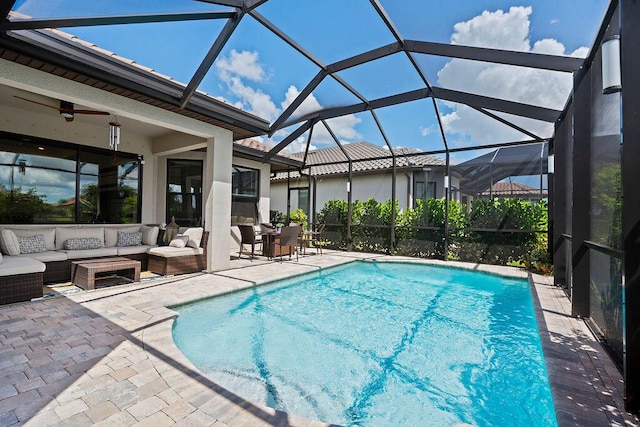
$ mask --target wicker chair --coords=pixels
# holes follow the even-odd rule
[[[240,229],[241,239],[238,258],[240,258],[242,253],[243,248],[244,244],[251,245],[251,258],[255,257],[255,245],[262,245],[263,243],[262,239],[257,237],[253,225],[238,225],[239,231]]]
[[[209,232],[204,230],[200,246],[203,250],[202,254],[167,257],[156,255],[149,253],[148,264],[148,270],[154,273],[164,275],[173,275],[199,272],[207,269],[207,247]]]
[[[289,258],[291,258],[291,253],[294,252],[296,253],[296,260],[298,260],[298,251],[297,249],[302,226],[296,225],[294,226],[288,226],[282,227],[280,235],[275,239],[274,245],[279,247],[280,259],[282,262],[283,247],[289,247]]]
[[[323,237],[325,226],[324,222],[320,224],[318,224],[315,232],[311,233],[309,242],[316,248],[317,254],[318,252],[322,256]]]

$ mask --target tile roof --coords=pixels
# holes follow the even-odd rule
[[[385,148],[365,141],[341,145],[353,161],[353,173],[388,170],[392,169],[392,159],[390,151]],[[306,165],[312,167],[313,174],[317,176],[336,175],[348,173],[348,161],[339,146],[334,146],[310,151],[309,150]],[[444,166],[445,162],[435,156],[424,154],[418,149],[410,148],[399,148],[395,150],[396,155],[414,155],[407,157],[396,157],[396,166],[400,168],[407,168],[431,166]],[[272,180],[281,180],[287,177],[286,172],[280,172]],[[300,160],[304,158],[304,153],[296,153],[291,155]],[[291,178],[299,176],[298,172],[291,172]]]
[[[491,193],[495,196],[509,196],[513,195],[518,196],[540,196],[540,189],[531,187],[520,183],[514,182],[498,182],[493,185]],[[488,189],[481,193],[482,196],[489,196],[490,193]],[[542,193],[543,197],[548,195],[548,191],[543,189]]]

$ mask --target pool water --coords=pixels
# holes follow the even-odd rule
[[[476,426],[557,426],[552,399],[527,281],[452,268],[406,263],[356,262],[348,265],[174,308],[180,313],[173,330],[174,340],[186,357],[212,380],[246,399],[284,411],[335,424],[361,426],[450,426],[464,423]]]

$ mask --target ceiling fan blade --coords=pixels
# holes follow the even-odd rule
[[[110,113],[109,112],[94,110],[82,110],[72,109],[74,110],[69,110],[69,112],[77,114],[81,114],[98,115],[110,115]]]
[[[57,111],[60,111],[60,108],[53,106],[37,101],[25,98],[15,95],[13,97],[26,101],[43,106],[54,109]]]

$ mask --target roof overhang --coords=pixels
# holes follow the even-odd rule
[[[265,134],[269,128],[269,123],[265,120],[199,92],[195,93],[184,108],[180,107],[184,85],[160,75],[152,73],[147,69],[111,57],[90,47],[80,44],[48,30],[23,30],[0,33],[0,58],[11,61],[129,98],[232,131],[234,140],[252,137]]]

